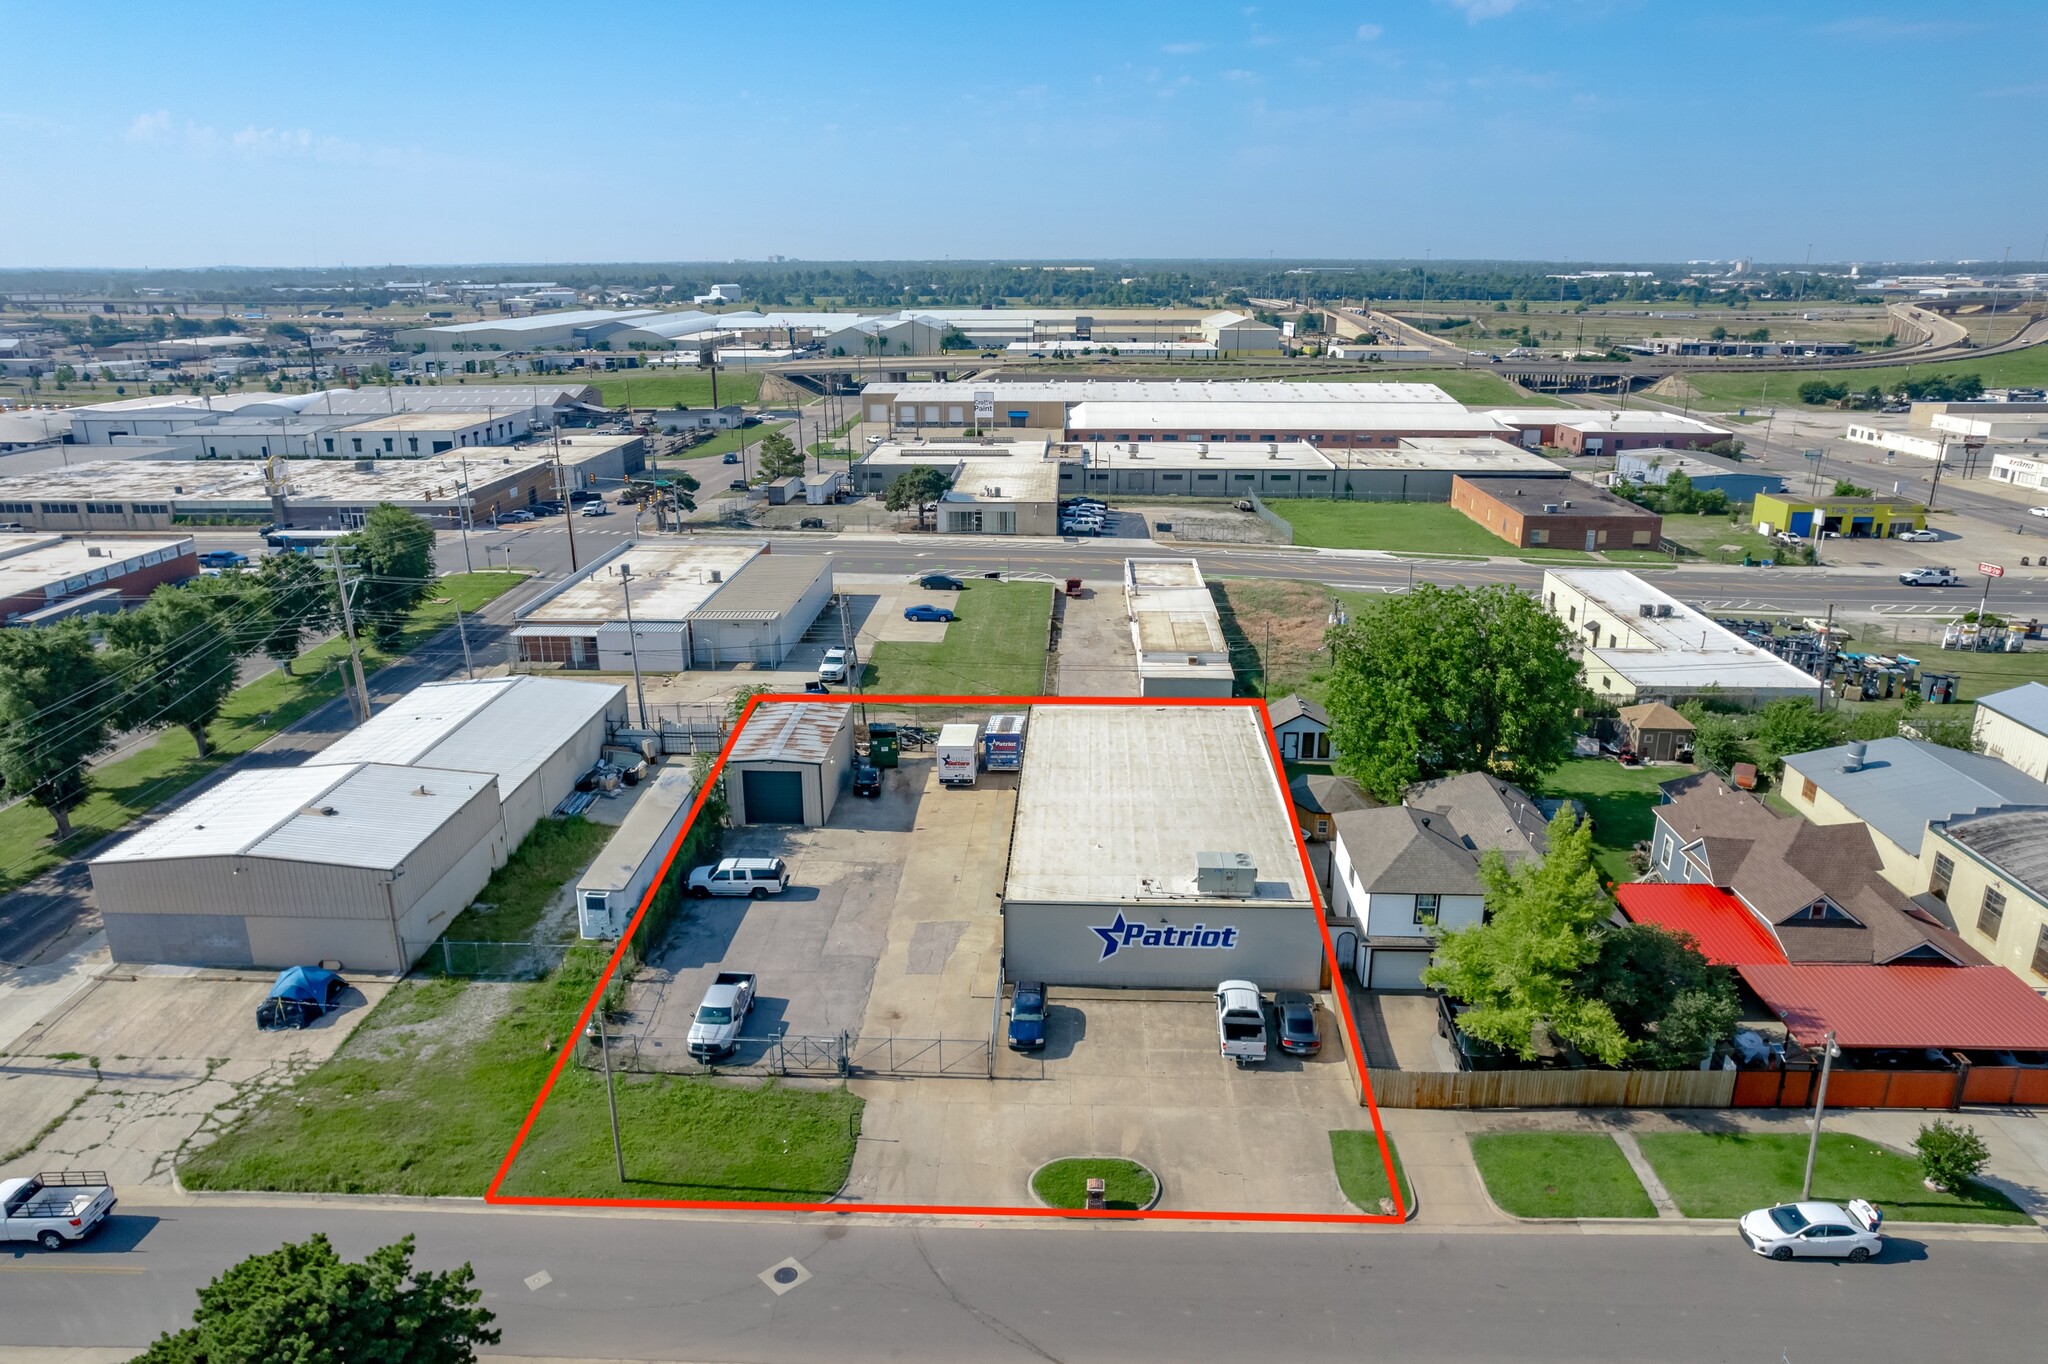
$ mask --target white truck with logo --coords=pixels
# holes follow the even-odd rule
[[[978,766],[979,732],[975,724],[955,723],[942,726],[935,744],[935,754],[938,770],[938,780],[943,785],[972,787],[975,783]]]
[[[1227,980],[1219,984],[1215,993],[1221,1054],[1242,1069],[1267,1060],[1267,1032],[1263,999],[1256,984],[1246,980]]]
[[[80,1241],[102,1223],[117,1201],[103,1171],[48,1171],[31,1177],[0,1180],[0,1242],[36,1241],[47,1251],[59,1251],[67,1242]]]
[[[753,973],[719,972],[705,994],[689,1030],[687,1041],[689,1055],[701,1061],[713,1061],[730,1055],[736,1050],[741,1027],[751,1008],[755,996],[756,977]]]

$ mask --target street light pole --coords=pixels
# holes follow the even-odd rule
[[[1801,1196],[1802,1201],[1810,1198],[1814,1166],[1832,1060],[1839,1054],[1835,1030],[1829,1030],[1825,1036],[1822,1067],[1811,1125],[1809,1150],[1805,1165]]]
[[[637,657],[637,630],[634,624],[630,598],[630,583],[632,576],[630,564],[620,563],[620,572],[626,617],[629,630],[629,656],[632,668],[640,728],[646,729],[647,719],[641,675]]]

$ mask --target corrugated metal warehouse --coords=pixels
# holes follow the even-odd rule
[[[822,703],[772,703],[756,706],[729,754],[723,771],[732,824],[798,824],[816,827],[825,823],[850,773],[854,731],[849,705]]]
[[[280,967],[338,959],[348,971],[401,972],[479,892],[508,850],[491,775],[384,765],[344,765],[244,771],[187,802],[90,863],[94,891],[115,961],[230,967]]]
[[[1004,895],[1004,960],[1007,976],[1064,985],[1212,990],[1222,979],[1247,978],[1265,989],[1319,987],[1325,962],[1321,931],[1290,815],[1259,714],[1252,706],[1133,705],[1125,706],[1038,706],[1030,717],[1031,739],[1019,788]]]
[[[622,685],[526,676],[426,684],[390,705],[364,725],[308,760],[309,765],[380,763],[491,774],[496,780],[509,847],[516,847],[535,823],[574,791],[576,781],[598,763],[609,721],[625,720],[625,690]]]

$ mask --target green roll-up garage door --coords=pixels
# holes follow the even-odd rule
[[[743,771],[743,797],[746,822],[750,824],[803,824],[803,794],[801,774],[793,772]]]

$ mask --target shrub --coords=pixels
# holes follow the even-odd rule
[[[1948,1192],[1959,1192],[1973,1182],[1990,1157],[1987,1145],[1971,1126],[1952,1124],[1941,1118],[1922,1126],[1914,1143],[1924,1178]]]

